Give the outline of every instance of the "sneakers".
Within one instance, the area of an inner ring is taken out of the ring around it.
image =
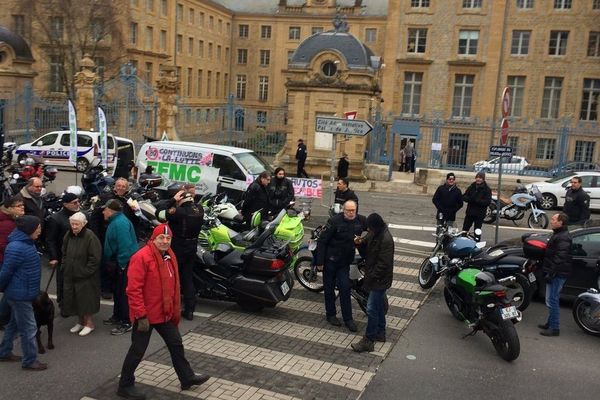
[[[87,336],[89,334],[93,331],[94,331],[94,328],[86,326],[79,332],[79,336],[84,337],[82,336]]]
[[[117,395],[124,398],[128,399],[137,400],[145,400],[146,398],[145,394],[141,392],[134,386],[130,386],[126,387],[119,387],[117,391]]]
[[[0,362],[14,362],[21,361],[23,357],[12,354],[14,353],[9,353],[8,355],[1,357],[0,358]]]
[[[355,320],[347,320],[349,321],[344,321],[344,323],[348,330],[352,332],[357,332],[357,327],[354,321]]]
[[[28,366],[22,366],[22,369],[26,370],[35,371],[40,371],[45,370],[49,367],[48,366],[46,363],[42,363],[38,361],[35,361],[35,362],[31,364]]]
[[[328,323],[332,325],[337,327],[341,326],[341,322],[339,320],[336,316],[329,316],[326,318]]]
[[[385,343],[386,341],[386,336],[385,332],[384,332],[377,335],[374,340],[376,342],[380,342]]]
[[[114,336],[122,335],[132,330],[132,325],[128,323],[124,323],[119,326],[118,327],[111,330],[111,335],[116,335]]]
[[[106,325],[121,325],[121,320],[118,319],[113,316],[112,315],[109,319],[103,320],[103,324]]]
[[[78,323],[70,329],[70,333],[76,333],[82,330],[84,327]]]
[[[370,352],[374,351],[374,342],[363,336],[360,340],[356,343],[351,344],[352,349],[356,352]]]
[[[187,390],[191,388],[191,386],[200,385],[204,383],[210,379],[210,376],[201,374],[195,374],[193,378],[191,379],[186,383],[181,383],[181,389],[183,390]]]

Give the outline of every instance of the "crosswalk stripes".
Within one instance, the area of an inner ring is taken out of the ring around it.
[[[148,356],[136,371],[136,380],[152,398],[196,398],[220,400],[242,399],[261,400],[281,400],[325,398],[330,399],[357,399],[368,384],[379,365],[392,348],[427,296],[416,281],[419,266],[423,259],[418,254],[406,255],[396,253],[392,288],[388,290],[387,343],[375,343],[375,351],[371,353],[354,353],[349,345],[357,341],[366,327],[367,317],[353,301],[353,316],[359,328],[359,333],[351,333],[344,327],[333,327],[324,320],[323,293],[313,293],[295,283],[289,300],[272,309],[266,309],[259,313],[247,313],[234,306],[205,320],[183,337],[187,357],[195,370],[213,376],[206,384],[188,391],[181,391],[166,348]],[[101,400],[113,398],[114,390],[107,390],[105,385],[90,393],[88,398]],[[107,385],[114,389],[117,379]]]

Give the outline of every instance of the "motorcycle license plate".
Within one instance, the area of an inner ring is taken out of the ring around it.
[[[287,282],[283,282],[281,285],[281,290],[283,295],[285,296],[290,290],[290,288]]]
[[[536,281],[536,277],[534,273],[532,272],[531,271],[528,275],[528,278],[530,282],[534,282]]]
[[[501,309],[501,315],[504,321],[505,320],[515,318],[519,315],[515,306],[510,306]]]

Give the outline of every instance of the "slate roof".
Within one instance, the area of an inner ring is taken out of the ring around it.
[[[21,36],[2,26],[0,26],[0,41],[5,43],[12,47],[15,53],[17,59],[27,61],[34,61],[32,55],[29,45],[26,42]]]
[[[211,0],[214,2],[220,4],[230,10],[237,12],[249,13],[268,14],[274,14],[278,9],[279,0]],[[386,15],[388,7],[388,0],[368,0],[363,1],[364,11],[362,15],[379,16]],[[341,7],[351,7],[355,5],[355,0],[337,0],[337,5]],[[287,4],[290,6],[300,6],[307,2],[304,0],[287,0]]]

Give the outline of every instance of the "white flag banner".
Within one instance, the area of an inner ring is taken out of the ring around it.
[[[69,120],[70,139],[69,144],[69,162],[75,166],[77,161],[77,120],[75,108],[70,100],[68,100]]]
[[[101,159],[101,164],[106,168],[108,168],[108,145],[107,130],[106,117],[104,112],[102,108],[98,107],[99,134],[100,135]]]

